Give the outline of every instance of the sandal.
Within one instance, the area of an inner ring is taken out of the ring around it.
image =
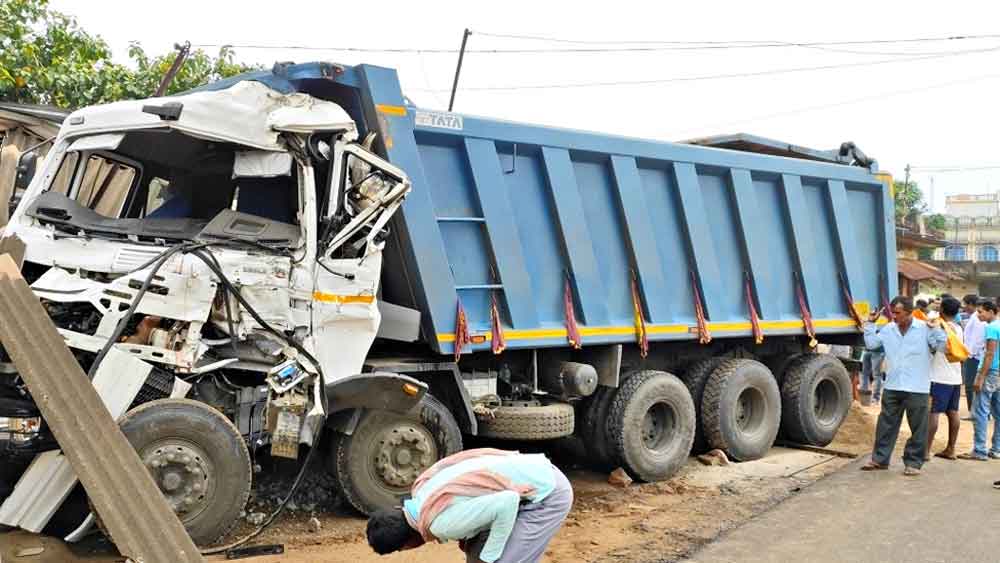
[[[964,460],[979,461],[988,461],[988,458],[985,456],[980,456],[973,453],[963,453],[957,455],[956,459]]]
[[[862,471],[874,471],[887,470],[889,466],[879,464],[873,461],[871,461],[866,464],[859,469]]]
[[[906,467],[903,472],[903,476],[918,476],[921,474],[921,470],[917,468],[913,467]]]
[[[954,454],[946,454],[946,453],[942,451],[942,452],[935,453],[934,456],[935,457],[941,458],[949,460],[956,460],[957,456]]]

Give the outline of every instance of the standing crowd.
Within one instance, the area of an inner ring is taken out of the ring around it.
[[[887,313],[891,321],[879,327],[877,322],[883,311],[873,312],[864,328],[865,352],[862,363],[861,392],[881,403],[871,461],[862,467],[863,471],[887,470],[905,413],[911,434],[903,453],[904,475],[918,476],[925,462],[933,457],[979,461],[1000,458],[1000,325],[997,302],[967,294],[961,301],[946,294],[937,299],[913,301],[912,297],[898,296],[890,304]],[[974,444],[970,452],[955,452],[961,420],[959,413],[962,390],[974,429]],[[941,413],[945,415],[948,427],[946,447],[936,452],[931,452]],[[990,418],[994,428],[988,445]],[[1000,488],[1000,480],[993,485]]]

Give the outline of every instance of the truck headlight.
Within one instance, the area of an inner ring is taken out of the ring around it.
[[[15,443],[25,443],[35,438],[39,434],[41,426],[42,417],[30,417],[26,418],[10,417],[0,417],[0,440],[5,438]]]

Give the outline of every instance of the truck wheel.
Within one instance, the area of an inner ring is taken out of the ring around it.
[[[548,405],[526,406],[518,406],[504,405],[494,410],[494,418],[479,420],[479,435],[485,437],[516,440],[547,440],[572,435],[575,425],[575,411],[572,405],[565,403],[553,403]]]
[[[850,378],[842,362],[835,357],[824,354],[809,354],[790,365],[785,375],[781,391],[782,401],[782,415],[781,426],[784,436],[793,441],[816,446],[825,446],[832,442],[851,406],[852,394]]]
[[[778,386],[770,370],[758,361],[744,359],[724,360],[708,379],[702,400],[703,423],[707,440],[711,447],[724,450],[731,458],[742,461],[754,460],[763,457],[774,443],[779,427],[781,412],[781,401]]]
[[[695,407],[685,385],[673,375],[658,371],[639,371],[627,378],[619,388],[610,408],[607,419],[607,433],[610,438],[615,459],[637,480],[650,482],[669,478],[681,468],[689,455],[696,427]]]
[[[250,459],[246,445],[237,428],[219,412],[202,403],[187,399],[160,399],[142,405],[125,414],[119,423],[123,432],[182,522],[195,544],[201,546],[210,545],[227,534],[236,523],[247,502],[252,482]]]
[[[682,379],[685,384],[694,403],[696,414],[696,428],[691,453],[700,454],[708,450],[709,446],[703,429],[701,406],[705,386],[710,375],[724,360],[720,358],[708,358],[694,363],[684,374]]]
[[[333,445],[333,469],[345,497],[360,513],[369,514],[380,509],[397,506],[404,495],[409,494],[411,485],[421,473],[443,457],[456,453],[462,449],[462,437],[457,422],[445,406],[432,396],[426,395],[410,414],[402,415],[380,410],[365,411],[352,435],[337,435]]]
[[[597,390],[581,406],[581,413],[580,436],[584,443],[589,459],[594,466],[602,470],[607,469],[614,463],[610,440],[606,431],[606,424],[607,414],[617,391],[616,388],[598,386]]]

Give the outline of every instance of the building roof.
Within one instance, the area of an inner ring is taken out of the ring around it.
[[[960,276],[943,271],[934,266],[924,262],[917,260],[902,258],[897,258],[898,272],[906,278],[914,281],[935,280],[933,281],[945,282],[962,279]]]
[[[945,240],[931,234],[921,234],[917,231],[897,224],[896,231],[897,247],[902,248],[936,248],[948,246],[949,243]]]

